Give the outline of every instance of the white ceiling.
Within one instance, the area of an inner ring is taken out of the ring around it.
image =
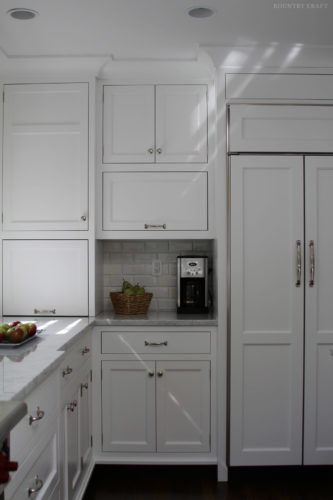
[[[157,60],[194,60],[197,56],[199,47],[204,45],[229,47],[242,46],[295,46],[299,47],[314,46],[333,47],[333,0],[296,0],[191,0],[0,0],[0,48],[3,56],[12,59],[20,57],[63,56],[110,56],[115,60],[132,60],[136,59]],[[38,11],[40,15],[32,20],[26,21],[14,20],[5,13],[13,7],[27,7]],[[187,14],[187,10],[194,6],[207,6],[216,10],[215,16],[205,19],[192,19]]]

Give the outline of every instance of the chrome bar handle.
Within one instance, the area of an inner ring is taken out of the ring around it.
[[[297,277],[295,286],[298,287],[302,286],[301,285],[301,272],[302,268],[301,255],[301,242],[302,241],[298,240],[296,242],[297,257],[296,276]]]
[[[145,343],[145,346],[166,346],[168,345],[168,341],[154,342],[150,342],[146,340],[144,343]]]
[[[34,314],[50,313],[55,314],[56,314],[56,309],[44,310],[40,310],[36,308],[34,310]]]
[[[309,242],[310,260],[310,274],[309,287],[313,287],[314,286],[315,268],[315,255],[314,240],[310,240]]]
[[[167,224],[149,224],[145,223],[144,226],[145,229],[154,228],[161,228],[165,230],[167,226],[165,225]]]

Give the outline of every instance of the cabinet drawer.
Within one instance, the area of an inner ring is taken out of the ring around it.
[[[123,172],[119,173],[105,172],[103,176],[103,207],[102,230],[129,230],[150,231],[187,230],[208,231],[208,213],[207,172]]]
[[[37,444],[43,435],[49,428],[53,426],[58,406],[58,378],[54,373],[25,400],[28,408],[27,414],[14,428],[11,432],[10,436],[11,456],[12,460],[17,461],[21,464],[28,455]]]
[[[57,433],[54,433],[51,438],[36,459],[32,466],[16,488],[17,481],[10,483],[6,491],[6,500],[27,500],[28,498],[32,498],[40,500],[48,500],[58,481],[59,477],[58,437]],[[31,489],[35,490],[35,494],[32,490]]]
[[[181,353],[206,354],[210,353],[211,347],[211,336],[209,331],[193,332],[186,333],[178,331],[166,331],[162,332],[152,331],[143,332],[127,331],[118,332],[102,331],[101,344],[101,350],[102,354],[112,353],[119,354],[131,354],[135,353],[146,354],[174,354]]]
[[[61,382],[60,384],[62,388],[67,385],[76,378],[78,374],[82,367],[86,365],[86,363],[90,361],[91,357],[91,336],[90,332],[81,339],[76,343],[68,353],[60,367],[60,374]]]

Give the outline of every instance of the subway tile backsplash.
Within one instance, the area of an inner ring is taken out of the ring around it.
[[[149,309],[153,311],[175,311],[177,296],[176,259],[178,255],[207,255],[211,266],[212,256],[212,240],[109,240],[103,242],[104,304],[104,310],[109,312],[113,309],[109,295],[111,291],[121,291],[123,280],[127,280],[134,284],[138,282],[149,292],[153,292],[153,298]],[[161,260],[161,276],[152,276],[152,260]]]

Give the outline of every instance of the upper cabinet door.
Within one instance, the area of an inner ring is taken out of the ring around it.
[[[103,88],[103,98],[104,102],[103,111],[103,163],[141,163],[154,162],[155,153],[154,140],[155,130],[154,91],[154,85],[119,86],[108,85]]]
[[[88,316],[88,245],[86,240],[3,240],[3,314],[27,316],[37,315],[48,316]]]
[[[187,162],[196,163],[207,163],[207,157],[207,85],[158,85],[156,88],[156,162],[161,163],[183,163]]]
[[[333,152],[333,106],[307,105],[302,106],[294,105],[271,105],[235,104],[230,106],[229,147],[230,152],[320,152]]]
[[[88,84],[19,84],[5,86],[4,121],[3,180],[4,230],[88,230]]]

